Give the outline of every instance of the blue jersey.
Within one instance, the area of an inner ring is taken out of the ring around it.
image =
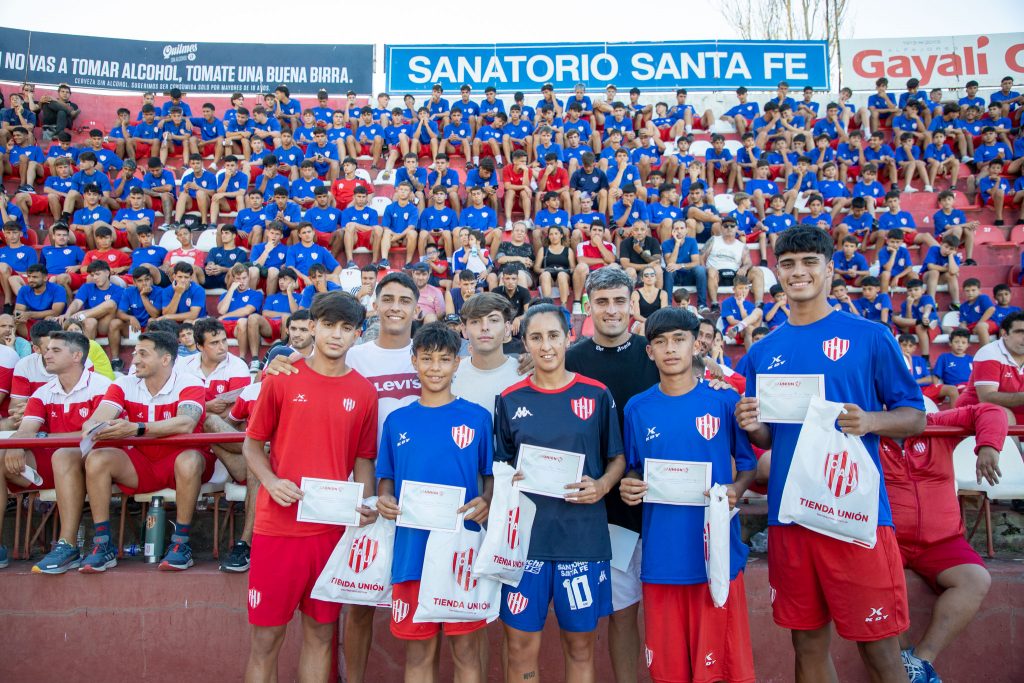
[[[172,195],[176,194],[176,180],[172,171],[164,169],[159,176],[154,176],[152,172],[145,173],[142,178],[142,185],[145,190],[151,190],[157,187],[169,186],[169,191]]]
[[[602,477],[609,461],[623,454],[622,440],[613,398],[604,385],[577,373],[569,384],[558,390],[540,390],[529,377],[508,388],[497,397],[495,408],[495,460],[516,464],[520,447],[524,444],[584,454],[583,474],[595,479]],[[604,500],[591,504],[574,504],[554,497],[526,494],[538,506],[527,559],[558,562],[611,560],[611,547]]]
[[[819,119],[814,125],[812,131],[815,138],[822,134],[826,135],[833,140],[838,139],[840,131],[846,131],[841,120],[831,121],[827,119]]]
[[[180,100],[176,103],[170,100],[161,104],[160,113],[160,117],[168,117],[172,108],[176,107],[180,108],[183,116],[189,118],[193,115],[189,104]]]
[[[853,191],[853,197],[871,197],[877,200],[884,198],[886,191],[884,186],[877,181],[868,184],[862,180],[855,185]]]
[[[465,101],[461,99],[452,104],[452,110],[458,109],[462,111],[464,119],[469,117],[478,115],[480,110],[479,106],[471,100]]]
[[[852,403],[869,412],[908,407],[924,411],[922,392],[910,375],[895,340],[887,329],[842,312],[833,312],[824,318],[808,325],[784,325],[751,347],[747,354],[748,362],[745,374],[747,384],[746,395],[755,396],[757,374],[823,374],[825,381],[825,394],[830,401]],[[779,507],[802,424],[768,424],[772,438],[772,455],[768,497],[769,524],[777,525]],[[883,476],[880,480],[878,526],[892,526],[892,518]],[[879,436],[872,434],[861,436],[865,448],[881,474],[882,468],[878,453]]]
[[[90,174],[83,171],[77,171],[72,177],[73,189],[84,195],[84,188],[90,184],[95,184],[99,186],[101,193],[111,191],[111,186],[110,181],[107,175],[99,171],[94,171]]]
[[[466,188],[481,187],[491,187],[496,189],[498,186],[498,174],[493,171],[487,178],[483,178],[480,174],[480,168],[475,168],[467,171],[466,182]]]
[[[191,169],[184,173],[181,179],[181,186],[191,183],[195,183],[199,188],[209,192],[215,192],[219,186],[219,182],[215,174],[208,170],[204,170],[197,178]],[[190,187],[187,191],[190,197],[195,198],[197,190]]]
[[[788,312],[785,305],[781,306],[772,314],[770,320],[768,316],[775,306],[774,302],[764,302],[761,306],[764,316],[764,324],[773,330],[788,321]]]
[[[739,472],[755,470],[756,461],[746,434],[735,421],[734,410],[739,398],[734,392],[712,390],[701,381],[694,389],[681,396],[668,396],[656,385],[630,399],[625,408],[623,431],[628,468],[643,473],[646,458],[711,463],[711,484],[729,484],[733,482],[733,458]],[[703,549],[704,507],[645,503],[643,507],[643,555],[640,579],[645,583],[683,585],[704,583],[708,580]],[[734,579],[745,566],[749,549],[742,541],[739,516],[735,515],[730,521],[730,577]]]
[[[532,134],[532,127],[528,121],[522,119],[517,123],[508,122],[503,128],[503,135],[507,135],[513,140],[518,141],[522,141]]]
[[[145,221],[151,226],[155,223],[155,211],[145,208],[136,210],[129,208],[118,209],[118,211],[113,218],[114,222],[125,221],[141,222]]]
[[[493,122],[494,118],[494,114],[498,112],[505,113],[505,107],[503,102],[501,99],[495,98],[494,102],[490,102],[486,99],[480,102],[479,107],[480,112],[484,119],[489,122]]]
[[[683,220],[683,212],[680,206],[670,205],[666,206],[659,201],[648,205],[648,213],[649,219],[652,224],[659,224],[666,219],[674,222],[678,220]]]
[[[960,314],[960,323],[973,324],[977,323],[989,308],[994,308],[995,304],[989,296],[985,294],[979,294],[975,299],[970,301],[964,300],[961,305]]]
[[[301,221],[301,207],[297,204],[290,201],[286,201],[283,211],[276,202],[270,202],[264,208],[268,221],[272,221],[282,219],[292,223],[297,223]],[[290,228],[285,224],[284,229],[285,234],[289,233]]]
[[[845,183],[837,180],[823,180],[819,181],[817,190],[822,195],[824,199],[845,198],[851,195]]]
[[[1012,151],[1010,147],[1002,142],[997,142],[991,145],[981,145],[976,148],[974,154],[974,160],[976,164],[980,164],[987,163],[997,158],[1002,158],[1003,162],[1008,162],[1012,157]]]
[[[627,207],[621,199],[613,205],[613,221],[618,221],[622,216],[626,216],[624,226],[631,226],[635,222],[639,220],[648,221],[649,218],[646,204],[638,200],[634,200],[631,206]]]
[[[1002,323],[1003,319],[1009,315],[1021,311],[1021,308],[1016,306],[1003,306],[995,305],[995,311],[990,319],[998,325]]]
[[[63,287],[53,282],[44,282],[44,290],[38,294],[29,286],[23,286],[17,291],[16,304],[23,305],[30,312],[46,311],[52,309],[56,303],[67,304],[67,293]]]
[[[243,292],[239,291],[235,291],[232,296],[230,310],[237,310],[247,306],[254,306],[254,313],[261,313],[264,296],[261,290],[247,289]],[[225,316],[223,320],[239,320],[241,316]],[[228,294],[226,292],[220,297],[219,301],[224,301]]]
[[[340,224],[341,211],[332,206],[325,208],[321,208],[318,206],[314,206],[304,212],[304,220],[310,222],[318,232],[328,233],[332,233],[339,228]]]
[[[922,275],[928,271],[928,265],[933,264],[944,267],[949,265],[949,261],[948,257],[941,255],[941,246],[931,246],[921,263],[919,271]],[[958,254],[954,254],[954,260],[957,266],[961,265],[961,260]]]
[[[497,215],[491,207],[485,205],[478,209],[472,206],[468,206],[461,212],[459,220],[460,226],[469,227],[475,230],[484,231],[497,227]]]
[[[886,310],[892,312],[892,303],[888,294],[880,293],[871,301],[865,295],[860,298],[853,301],[854,306],[862,317],[870,321],[878,323],[882,323],[882,312]]]
[[[753,146],[749,148],[743,147],[738,150],[736,154],[736,161],[742,165],[748,165],[752,164],[761,158],[763,152],[760,148]]]
[[[86,226],[99,222],[103,222],[109,224],[113,219],[110,211],[103,206],[99,205],[92,208],[84,207],[75,211],[72,220],[72,224]]]
[[[150,315],[143,302],[143,297],[136,286],[129,286],[123,292],[118,306],[119,310],[130,316],[134,316],[143,328],[149,323]],[[148,296],[149,303],[159,311],[166,295],[162,288],[154,286]]]
[[[700,247],[695,238],[686,236],[676,255],[675,263],[682,265],[691,263],[694,255],[699,255],[700,251]],[[662,243],[662,253],[665,257],[666,261],[675,249],[676,240],[670,237]]]
[[[787,189],[796,189],[802,192],[809,192],[817,189],[817,180],[811,172],[805,173],[801,179],[800,173],[794,172],[788,176],[787,185]]]
[[[926,386],[931,384],[931,369],[928,364],[927,360],[920,356],[912,356],[908,365],[904,356],[904,359],[913,378],[919,385]]]
[[[787,229],[796,225],[796,221],[792,215],[787,212],[782,214],[766,214],[762,222],[768,229],[769,233],[779,233]]]
[[[855,216],[851,213],[846,215],[840,223],[847,226],[850,232],[856,234],[864,233],[871,230],[874,226],[875,222],[873,218],[869,213],[865,211],[859,217]]]
[[[575,191],[584,192],[588,192],[594,194],[609,187],[609,181],[606,173],[596,166],[589,172],[582,168],[577,169],[573,174],[570,180],[570,188]]]
[[[902,272],[913,265],[912,259],[908,249],[904,246],[900,246],[894,254],[886,248],[879,250],[878,257],[880,267],[884,269],[890,259],[895,259],[890,273],[894,275]]]
[[[907,299],[903,303],[901,307],[901,316],[912,318],[915,320],[922,320],[926,323],[933,320],[937,320],[937,307],[934,299],[931,295],[925,294],[912,305]],[[929,306],[932,308],[925,314],[924,309]]]
[[[70,176],[66,178],[62,178],[58,176],[49,176],[44,183],[44,187],[65,195],[74,187],[72,178]]]
[[[415,205],[410,202],[403,206],[396,201],[388,205],[385,209],[381,224],[385,227],[396,233],[401,233],[410,227],[416,228],[419,215],[418,210]]]
[[[240,233],[249,234],[254,227],[263,227],[268,220],[265,206],[254,210],[247,207],[238,212],[233,223]]]
[[[72,146],[65,148],[59,144],[55,144],[50,146],[47,152],[46,159],[66,158],[71,159],[74,164],[77,164],[79,156],[82,150],[76,147]]]
[[[275,175],[269,176],[265,173],[258,176],[254,184],[258,188],[260,184],[265,182],[263,194],[264,202],[271,204],[273,199],[274,191],[277,187],[284,187],[287,191],[290,187],[290,182],[287,176],[276,174],[276,166],[275,169]]]
[[[949,352],[940,355],[936,361],[932,372],[943,384],[952,385],[960,385],[965,384],[969,381],[973,368],[973,356],[968,355],[958,356]]]
[[[309,309],[312,304],[312,300],[318,292],[314,286],[310,285],[305,287],[302,291],[299,301],[300,307]],[[336,291],[341,289],[340,285],[331,281],[326,281],[326,292]]]
[[[458,172],[453,169],[449,168],[442,177],[438,171],[429,171],[427,185],[432,188],[438,185],[448,188],[459,188],[460,182]]]
[[[123,288],[110,283],[106,289],[101,289],[92,282],[85,282],[75,295],[76,300],[81,301],[85,310],[90,310],[108,301],[113,301],[115,305],[120,303],[121,297],[124,290]]]
[[[747,103],[734,105],[725,112],[725,116],[734,117],[741,116],[749,122],[758,117],[760,111],[760,107],[758,103],[748,101]]]
[[[756,214],[752,211],[741,211],[737,209],[727,214],[736,220],[738,229],[742,234],[747,235],[751,234],[759,223]]]
[[[70,244],[63,247],[49,246],[42,247],[40,254],[49,274],[54,275],[65,273],[68,267],[80,265],[85,255],[84,251],[75,244]]]
[[[229,269],[238,263],[246,263],[248,260],[248,253],[244,248],[238,247],[231,249],[227,249],[223,247],[214,247],[208,253],[205,263],[211,263]]]
[[[376,464],[377,479],[393,479],[396,500],[400,498],[403,482],[410,481],[461,487],[466,488],[465,503],[479,495],[478,481],[480,476],[490,476],[492,469],[493,439],[490,413],[485,409],[462,398],[440,407],[426,407],[417,401],[393,411],[383,424]],[[429,531],[398,526],[396,531],[392,564],[392,582],[397,583],[420,579]],[[476,523],[468,522],[465,527],[472,530],[480,529]],[[430,458],[423,457],[424,449],[430,449]]]
[[[298,178],[291,183],[289,190],[289,197],[292,199],[313,199],[315,188],[324,186],[324,182],[318,178],[314,177],[313,179],[308,181],[302,178]]]
[[[552,212],[546,208],[539,211],[536,216],[535,221],[536,227],[543,228],[548,227],[553,225],[568,228],[569,224],[569,214],[564,210],[560,209]]]
[[[353,223],[365,226],[375,226],[380,224],[379,216],[376,210],[369,206],[365,206],[360,209],[353,204],[342,211],[340,221],[343,226]]]
[[[264,267],[269,268],[276,268],[281,269],[285,264],[289,248],[282,244],[278,244],[271,252],[264,263]],[[268,246],[267,242],[261,242],[253,247],[250,257],[251,262],[255,263],[266,251]]]
[[[193,125],[199,127],[202,141],[208,142],[225,136],[225,128],[222,121],[215,118],[209,121],[204,118],[192,119]]]
[[[158,268],[162,265],[167,254],[167,249],[156,245],[148,247],[135,249],[131,253],[132,263],[131,261],[130,271],[134,271],[138,267],[145,264],[153,265]]]
[[[867,272],[870,267],[864,255],[856,251],[851,259],[846,257],[843,251],[838,251],[833,253],[832,261],[836,271],[840,270],[847,271],[855,268],[860,272]]]
[[[189,285],[189,289],[182,293],[175,310],[171,311],[171,314],[180,314],[189,312],[192,307],[199,307],[198,318],[206,317],[206,292],[201,286],[194,282]],[[168,306],[171,302],[175,293],[172,286],[169,286],[164,289],[161,308]]]
[[[403,166],[395,171],[395,183],[396,187],[403,182],[410,182],[410,179],[415,180],[414,190],[418,186],[423,190],[427,185],[427,178],[428,170],[424,167],[417,167],[414,172],[411,178],[407,169]]]
[[[367,145],[371,144],[375,139],[379,138],[383,139],[384,135],[384,131],[383,127],[375,123],[367,126],[360,126],[356,129],[355,136],[358,143]]]
[[[750,300],[737,301],[736,297],[730,297],[721,303],[721,317],[723,321],[729,324],[735,324],[739,322],[744,318],[752,314],[757,306]]]
[[[418,223],[418,228],[422,230],[450,230],[459,225],[458,217],[452,208],[445,207],[440,209],[430,206],[421,212]]]
[[[274,150],[274,155],[277,159],[279,164],[284,164],[290,166],[296,166],[302,162],[305,158],[305,154],[302,148],[298,145],[293,143],[289,148],[279,147]]]
[[[314,242],[313,244],[307,247],[299,243],[293,245],[288,248],[285,264],[303,274],[308,276],[310,268],[317,263],[324,265],[329,274],[339,267],[338,263],[327,249]]]
[[[28,266],[37,263],[37,255],[34,248],[23,245],[19,247],[13,248],[8,246],[0,247],[0,263],[6,263],[15,273],[24,273]]]

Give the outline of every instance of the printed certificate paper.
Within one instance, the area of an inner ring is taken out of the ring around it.
[[[364,487],[362,483],[303,477],[299,486],[304,494],[297,506],[297,521],[302,522],[351,526],[359,526],[360,516],[356,509],[362,505]]]
[[[400,512],[397,518],[397,526],[424,530],[453,532],[457,530],[462,518],[458,511],[465,503],[465,487],[459,487],[410,481],[403,481],[399,501]]]
[[[565,485],[581,482],[585,456],[582,454],[523,444],[519,448],[518,469],[525,476],[518,484],[519,490],[549,497],[562,498],[574,491],[565,489]]]
[[[760,422],[777,423],[802,424],[806,415],[810,399],[815,396],[825,399],[825,384],[824,375],[820,374],[801,375],[757,374],[756,395],[759,402]]]
[[[706,462],[681,461],[646,458],[644,462],[644,480],[649,487],[643,499],[645,503],[658,503],[674,505],[706,506],[709,502],[705,494],[711,487],[711,464]]]

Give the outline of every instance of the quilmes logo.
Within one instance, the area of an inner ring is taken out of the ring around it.
[[[183,44],[185,43],[179,43],[174,45],[169,44],[164,46],[162,52],[163,58],[172,62],[187,61],[194,61],[197,59],[198,43]]]

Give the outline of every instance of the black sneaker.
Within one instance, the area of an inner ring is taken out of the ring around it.
[[[123,371],[123,361],[119,358],[115,358],[111,360],[111,366],[113,371],[119,372]]]
[[[232,547],[227,558],[223,561],[219,567],[221,571],[237,573],[243,573],[248,571],[250,567],[250,555],[251,549],[249,544],[243,541],[237,541]]]
[[[949,305],[950,310],[955,312],[960,310],[961,305],[958,303],[950,303],[950,307]]]
[[[1001,227],[1005,225],[1005,221],[1001,219],[998,219],[994,220],[993,225],[997,227]]]
[[[969,258],[964,261],[964,265],[967,266],[977,266],[978,264],[976,260],[972,258]]]

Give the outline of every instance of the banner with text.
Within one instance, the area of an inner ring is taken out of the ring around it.
[[[479,91],[490,84],[503,91],[521,90],[535,93],[545,83],[552,83],[557,91],[571,91],[577,82],[599,90],[612,83],[621,91],[634,87],[649,91],[669,91],[681,86],[691,90],[714,90],[733,89],[741,85],[754,89],[774,89],[779,81],[786,80],[794,89],[809,85],[817,89],[828,90],[830,74],[825,41],[683,41],[658,43],[577,43],[553,44],[427,45],[386,45],[385,68],[388,90],[393,93],[426,93],[438,82],[447,90],[456,90],[464,83]]]
[[[175,87],[187,92],[220,93],[235,92],[258,93],[285,83],[293,93],[313,94],[323,87],[335,96],[351,89],[367,95],[372,89],[373,45],[316,45],[158,42],[91,37],[37,32],[0,27],[0,80],[29,82],[52,85],[65,82],[74,87],[136,91],[147,90],[162,92]]]
[[[858,90],[873,90],[877,78],[886,77],[890,80],[890,89],[902,90],[906,80],[913,78],[919,79],[922,87],[961,88],[967,81],[976,80],[983,87],[998,87],[1001,78],[1011,75],[1019,84],[1024,74],[1024,33],[992,33],[986,34],[880,39],[851,39],[842,41],[842,85]]]

